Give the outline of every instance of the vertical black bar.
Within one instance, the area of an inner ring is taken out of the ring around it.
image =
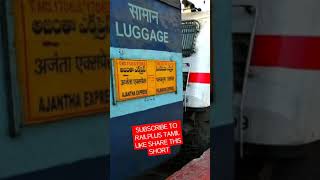
[[[2,58],[4,66],[3,72],[1,73],[4,73],[6,90],[5,95],[6,93],[7,102],[8,120],[9,120],[8,124],[9,134],[12,138],[13,137],[17,136],[16,126],[16,122],[14,118],[13,111],[14,105],[13,107],[13,102],[12,95],[13,97],[12,90],[12,85],[10,67],[9,43],[8,34],[8,28],[7,13],[6,0],[1,0],[1,11],[0,9],[1,17],[1,35],[3,47],[3,54]]]
[[[233,180],[235,167],[234,166],[235,153],[234,152],[234,130],[232,110],[232,89],[233,91],[232,53],[232,0],[214,0],[211,7],[212,19],[211,25],[213,34],[212,45],[213,43],[213,57],[214,55],[212,71],[213,71],[214,94],[211,115],[211,175],[211,179],[218,180]]]

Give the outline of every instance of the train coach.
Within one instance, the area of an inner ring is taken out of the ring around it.
[[[0,100],[0,179],[21,179],[25,180],[60,179],[106,179],[108,166],[107,128],[109,105],[109,80],[108,76],[109,68],[108,58],[109,56],[107,26],[108,12],[108,1],[100,0],[70,1],[42,0],[12,0],[10,1],[1,1],[0,46],[0,87],[1,91]]]
[[[180,2],[176,0],[150,0],[146,1],[128,0],[111,1],[110,8],[110,40],[111,44],[110,51],[111,66],[110,85],[110,120],[109,124],[110,130],[110,175],[111,179],[126,179],[134,177],[143,173],[148,170],[157,166],[176,155],[179,152],[180,146],[165,146],[166,142],[145,142],[140,141],[151,138],[158,139],[162,136],[167,136],[168,134],[159,132],[159,126],[163,130],[168,124],[178,122],[181,126],[183,115],[182,63],[181,42],[181,23]],[[155,132],[144,136],[141,132]],[[180,140],[178,144],[183,143]],[[158,128],[157,132],[153,131]]]
[[[242,155],[257,153],[264,156],[268,155],[284,157],[300,155],[310,143],[320,140],[320,133],[317,106],[319,99],[317,80],[319,79],[319,65],[317,61],[319,45],[319,25],[314,19],[318,11],[314,8],[319,6],[319,1],[313,0],[302,2],[297,0],[289,1],[285,0],[277,1],[270,1],[261,0],[247,2],[246,8],[233,8],[234,72],[235,119],[237,119],[237,139],[241,146],[249,148],[242,148]],[[240,1],[234,1],[234,6],[239,7]],[[296,12],[303,7],[301,13]],[[258,150],[263,147],[263,151]]]

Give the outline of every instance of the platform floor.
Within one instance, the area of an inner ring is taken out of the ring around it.
[[[200,157],[193,160],[187,164],[182,168],[178,171],[173,174],[166,179],[167,180],[210,180],[210,149],[207,149]]]
[[[210,149],[206,150],[205,152],[187,151],[183,147],[181,152],[175,157],[169,160],[165,163],[155,168],[148,171],[141,175],[131,179],[132,180],[186,180],[210,180]],[[190,171],[194,174],[189,174]]]

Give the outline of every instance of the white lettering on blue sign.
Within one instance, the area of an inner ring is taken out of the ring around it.
[[[137,25],[135,25],[124,23],[120,23],[117,21],[115,21],[116,35],[117,37],[121,37],[132,38],[139,40],[151,41],[165,43],[169,43],[169,36],[168,32],[163,31],[159,30],[149,29],[145,27],[141,27]],[[145,21],[149,23],[154,23],[159,24],[159,13],[155,11],[148,9],[129,3],[128,2],[129,10],[133,19],[140,21]]]
[[[130,12],[133,18],[140,21],[143,20],[140,18],[143,18],[147,20],[147,22],[152,23],[153,20],[155,20],[157,25],[159,23],[158,16],[158,12],[148,9],[142,7],[129,3],[128,2]]]
[[[117,20],[115,23],[116,32],[116,36],[121,37],[133,38],[138,39],[138,40],[142,38],[143,40],[150,41],[166,43],[169,43],[168,38],[168,32],[164,32],[160,30],[156,31],[153,29],[149,29],[144,27],[142,28],[136,25],[134,25],[123,23],[119,23]]]

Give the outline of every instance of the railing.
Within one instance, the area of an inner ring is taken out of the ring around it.
[[[181,27],[182,29],[182,53],[183,57],[190,57],[195,51],[195,41],[198,34],[200,30],[200,24],[198,21],[194,20],[185,20],[187,21],[182,21]]]

